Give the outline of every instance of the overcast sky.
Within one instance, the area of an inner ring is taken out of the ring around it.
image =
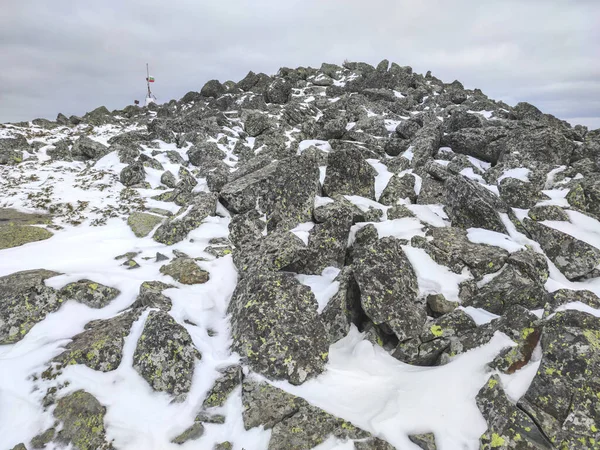
[[[319,66],[322,61],[340,63],[345,59],[375,64],[385,58],[423,73],[429,70],[447,83],[457,79],[469,88],[479,88],[491,97],[512,104],[525,100],[561,118],[595,128],[600,128],[600,0],[209,0],[104,0],[93,2],[77,0],[1,0],[0,19],[0,122],[28,120],[38,117],[55,118],[58,112],[80,115],[103,104],[112,110],[145,98],[145,65],[148,61],[156,81],[152,89],[160,102],[180,98],[190,90],[198,91],[208,79],[239,80],[250,70],[272,74],[280,67]]]

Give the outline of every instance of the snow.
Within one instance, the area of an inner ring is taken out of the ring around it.
[[[310,230],[312,230],[315,224],[312,222],[307,222],[299,224],[295,227],[296,228],[289,230],[303,241],[305,245],[308,245],[309,234]]]
[[[334,200],[328,197],[315,196],[314,207],[315,208],[319,208],[317,207],[323,206],[330,203],[334,203]]]
[[[415,448],[406,435],[429,432],[435,433],[438,449],[479,449],[479,437],[486,430],[487,426],[475,403],[475,397],[490,375],[486,366],[502,349],[515,345],[506,335],[497,332],[487,344],[456,357],[447,365],[436,367],[418,367],[402,363],[392,357],[384,350],[363,339],[362,335],[353,326],[348,336],[331,346],[326,371],[318,377],[299,386],[280,381],[273,384],[295,395],[302,396],[311,403],[372,433],[400,449],[411,449]]]
[[[505,178],[512,178],[520,180],[524,182],[529,182],[529,178],[530,170],[526,168],[514,168],[504,171],[503,174],[498,178],[497,182],[499,183]]]
[[[491,167],[491,163],[486,162],[472,156],[467,156],[468,160],[475,166],[481,170],[485,172],[486,171]]]
[[[403,250],[410,262],[414,270],[417,277],[419,288],[419,295],[423,296],[440,293],[444,295],[448,300],[452,301],[461,302],[458,296],[459,292],[459,284],[464,281],[471,278],[470,273],[465,269],[462,274],[456,274],[444,266],[437,264],[423,249],[406,246],[402,246]]]
[[[412,161],[414,155],[412,146],[408,146],[410,147],[401,155],[410,161]]]
[[[318,303],[318,313],[321,313],[327,305],[329,301],[337,292],[339,288],[339,282],[334,281],[340,272],[340,269],[333,267],[326,267],[320,275],[296,275],[296,277],[301,283],[310,287]]]
[[[437,205],[429,204],[431,205],[406,204],[406,208],[413,212],[419,220],[434,227],[445,227],[450,225],[448,217],[444,211],[443,205]]]
[[[474,168],[469,167],[462,169],[460,172],[460,174],[468,178],[479,182],[485,185],[485,181],[481,175],[475,173],[473,169]]]
[[[518,402],[528,389],[537,373],[538,370],[541,363],[542,351],[539,342],[532,354],[531,360],[523,367],[521,369],[510,375],[498,372],[504,390],[508,398],[514,403]]]
[[[494,112],[489,110],[485,110],[477,111],[469,110],[466,112],[473,114],[478,114],[483,116],[485,118],[489,120]]]
[[[480,308],[476,308],[471,306],[464,307],[459,305],[459,308],[469,315],[475,322],[478,326],[486,324],[499,317],[501,317],[497,315]]]
[[[524,245],[518,243],[505,234],[485,229],[477,228],[469,228],[467,231],[467,238],[472,242],[478,244],[486,244],[502,248],[511,253],[525,249]]]
[[[379,199],[382,193],[390,180],[394,174],[388,171],[387,166],[375,159],[367,159],[367,162],[374,168],[377,173],[375,180],[375,198]]]
[[[599,249],[600,249],[600,222],[584,214],[571,210],[564,211],[567,213],[571,221],[570,222],[562,221],[545,221],[539,222],[545,225],[570,235]]]
[[[535,204],[539,206],[548,205],[554,205],[562,207],[570,207],[570,205],[565,197],[568,193],[570,189],[553,189],[549,190],[542,190],[542,193],[550,197],[550,199],[541,201]]]

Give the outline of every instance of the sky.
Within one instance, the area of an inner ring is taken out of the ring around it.
[[[600,0],[277,0],[104,0],[97,2],[74,0],[2,0],[0,19],[0,123],[45,118],[54,119],[58,113],[81,115],[102,105],[117,110],[145,97],[146,62],[156,80],[152,90],[160,102],[180,98],[189,91],[198,91],[210,79],[239,81],[250,70],[274,75],[280,67],[319,66],[323,62],[364,61],[375,65],[383,59],[411,66],[420,74],[428,70],[447,83],[459,79],[468,88],[479,88],[490,97],[513,105],[522,100],[571,123],[600,129]]]

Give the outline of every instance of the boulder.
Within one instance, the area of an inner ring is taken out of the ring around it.
[[[183,284],[191,285],[194,284],[202,284],[208,282],[209,278],[209,273],[199,267],[193,259],[185,257],[179,257],[167,264],[161,266],[160,271],[163,274],[170,276],[177,281]]]
[[[231,328],[233,340],[233,350],[238,352],[247,362],[254,371],[273,379],[286,379],[293,384],[300,384],[322,372],[328,357],[328,344],[324,326],[317,313],[317,303],[309,287],[301,284],[292,274],[279,272],[258,272],[247,276],[238,283],[229,305],[228,311],[231,315]]]
[[[120,290],[88,280],[84,279],[76,282],[70,283],[65,286],[58,292],[61,301],[74,300],[90,307],[98,309],[106,306],[120,294]]]
[[[376,172],[371,165],[366,162],[359,150],[355,149],[347,149],[343,150],[334,150],[329,153],[327,170],[323,186],[323,190],[326,195],[331,197],[337,194],[344,195],[356,195],[375,200],[375,180]]]
[[[417,301],[418,291],[417,278],[409,261],[403,252],[400,240],[390,237],[385,237],[368,246],[355,250],[353,266],[354,276],[360,290],[360,299],[362,308],[366,314],[376,325],[385,324],[397,337],[401,341],[417,336],[420,332],[426,318],[425,305]]]
[[[523,224],[530,233],[533,239],[538,242],[548,257],[565,276],[570,280],[574,280],[591,272],[600,264],[600,249],[597,248],[570,235],[544,224],[525,218]]]
[[[446,211],[452,222],[452,225],[463,228],[482,228],[503,233],[507,233],[506,228],[498,213],[501,212],[506,212],[506,207],[498,197],[493,193],[474,181],[460,175],[450,178],[445,184],[445,197]]]
[[[14,273],[0,278],[0,344],[9,344],[21,341],[35,324],[41,321],[50,313],[59,309],[62,303],[56,290],[46,286],[44,280],[61,274],[56,272],[40,269]]]
[[[175,321],[169,314],[159,311],[151,311],[148,316],[141,336],[138,341],[133,357],[133,367],[149,384],[156,391],[166,392],[174,396],[178,400],[184,399],[191,387],[196,360],[201,358],[201,354],[194,346],[190,336],[186,329]]]

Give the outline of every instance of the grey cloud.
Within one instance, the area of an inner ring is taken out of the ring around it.
[[[483,2],[472,0],[415,2],[410,0],[270,0],[217,2],[204,0],[108,0],[93,3],[70,0],[23,0],[4,5],[0,20],[0,122],[26,120],[38,117],[54,118],[58,112],[77,115],[101,105],[118,109],[144,96],[145,63],[150,62],[156,81],[154,91],[161,101],[178,98],[191,90],[198,90],[210,78],[240,80],[249,70],[273,73],[281,66],[318,65],[323,61],[340,63],[346,59],[375,63],[384,57],[423,72],[430,70],[445,81],[460,80],[468,87],[479,87],[491,97],[514,103],[527,100],[545,111],[572,122],[600,128],[600,57],[600,35],[595,22],[600,15],[600,4],[595,1],[531,0],[500,0]]]

